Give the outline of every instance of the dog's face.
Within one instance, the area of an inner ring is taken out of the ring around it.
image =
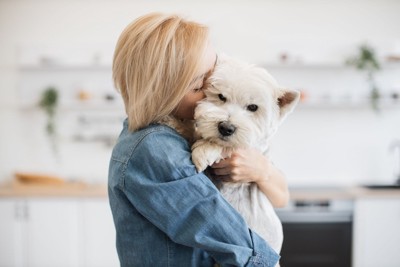
[[[242,147],[257,147],[261,143],[265,143],[276,131],[279,125],[286,116],[292,111],[299,99],[299,92],[280,88],[272,76],[266,70],[235,60],[226,58],[219,61],[212,76],[208,79],[205,91],[206,97],[204,100],[200,101],[195,111],[196,130],[198,135],[202,138],[225,147],[239,148]]]

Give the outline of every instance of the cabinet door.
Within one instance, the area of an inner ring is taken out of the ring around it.
[[[82,205],[83,213],[83,230],[82,234],[84,241],[84,267],[108,267],[119,266],[118,258],[115,243],[115,229],[109,204],[107,199],[88,199],[83,201]]]
[[[0,203],[0,267],[21,266],[25,266],[26,263],[24,255],[26,252],[26,248],[24,245],[23,240],[25,219],[26,210],[25,201],[23,200],[5,199],[1,199]]]
[[[79,223],[78,214],[79,208],[77,200],[63,199],[47,199],[30,199],[28,203],[27,226],[28,259],[29,267],[69,267],[80,266],[79,261]]]
[[[391,267],[400,267],[400,199],[361,199],[356,201],[354,220],[354,243],[353,241],[354,262],[353,266],[358,267],[380,266]]]

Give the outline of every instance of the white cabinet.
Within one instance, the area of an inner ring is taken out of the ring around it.
[[[116,251],[115,230],[110,207],[107,199],[88,199],[83,201],[81,206],[83,215],[84,215],[82,237],[84,241],[84,250],[85,252],[83,256],[84,266],[91,267],[108,267],[119,266],[118,256]]]
[[[24,210],[25,205],[24,201],[20,201],[12,199],[8,199],[4,200],[0,200],[0,217],[1,215],[0,224],[0,267],[18,266],[22,266],[26,265],[24,261],[25,259],[21,256],[25,251],[25,244],[23,241],[25,218],[25,208]]]
[[[78,202],[72,200],[50,199],[2,199],[0,202],[0,212],[1,216],[0,225],[0,266],[5,267],[18,266],[41,267],[60,267],[79,266],[78,229]]]
[[[78,201],[69,199],[30,199],[27,203],[28,207],[27,211],[27,240],[28,250],[27,259],[30,267],[49,267],[58,266],[62,267],[79,266],[79,253],[81,250],[78,245],[79,240]]]
[[[0,198],[0,267],[108,267],[119,266],[115,243],[115,229],[113,224],[111,211],[107,199],[102,198]]]
[[[354,225],[353,260],[353,267],[360,267],[381,266],[390,267],[396,267],[400,266],[400,199],[396,199],[384,198],[380,199],[376,198],[359,199],[355,202]]]

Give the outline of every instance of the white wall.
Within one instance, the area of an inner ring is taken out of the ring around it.
[[[19,108],[21,77],[17,67],[22,54],[31,49],[54,49],[62,59],[86,56],[82,51],[100,51],[105,64],[111,62],[113,47],[122,29],[137,16],[153,11],[173,12],[183,14],[210,26],[214,43],[218,50],[255,63],[264,64],[278,61],[279,54],[287,53],[289,58],[318,67],[306,69],[292,69],[270,68],[271,73],[283,84],[298,89],[306,89],[311,96],[329,94],[335,98],[349,95],[356,98],[366,95],[367,86],[362,75],[354,71],[329,66],[342,63],[348,56],[354,54],[358,45],[366,41],[375,47],[380,59],[391,53],[400,53],[400,1],[391,0],[325,1],[320,0],[248,1],[160,1],[88,1],[23,1],[0,1],[0,180],[9,179],[14,170],[37,170],[57,172],[66,176],[83,177],[91,181],[106,181],[110,149],[101,145],[61,142],[61,163],[55,160],[47,147],[43,129],[43,115],[39,112]],[[393,159],[388,152],[388,145],[395,138],[400,138],[400,108],[386,108],[378,115],[365,106],[358,108],[352,106],[341,108],[300,107],[288,119],[275,137],[271,152],[274,162],[283,169],[291,185],[306,184],[350,184],[373,180],[390,182]],[[399,68],[392,68],[377,77],[384,92],[400,90]],[[70,51],[80,51],[78,55]]]

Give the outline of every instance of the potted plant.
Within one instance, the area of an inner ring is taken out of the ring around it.
[[[346,64],[356,67],[358,70],[365,71],[367,76],[367,81],[369,85],[370,89],[370,96],[372,108],[376,111],[379,111],[379,100],[380,96],[379,89],[376,85],[374,74],[380,69],[380,65],[376,57],[375,52],[371,47],[365,44],[359,47],[358,55],[347,59]]]
[[[50,86],[43,91],[39,102],[39,106],[44,110],[47,116],[47,121],[45,129],[48,136],[50,140],[50,143],[54,153],[56,154],[57,150],[56,137],[56,128],[55,117],[58,104],[58,92],[56,88],[51,86]]]

